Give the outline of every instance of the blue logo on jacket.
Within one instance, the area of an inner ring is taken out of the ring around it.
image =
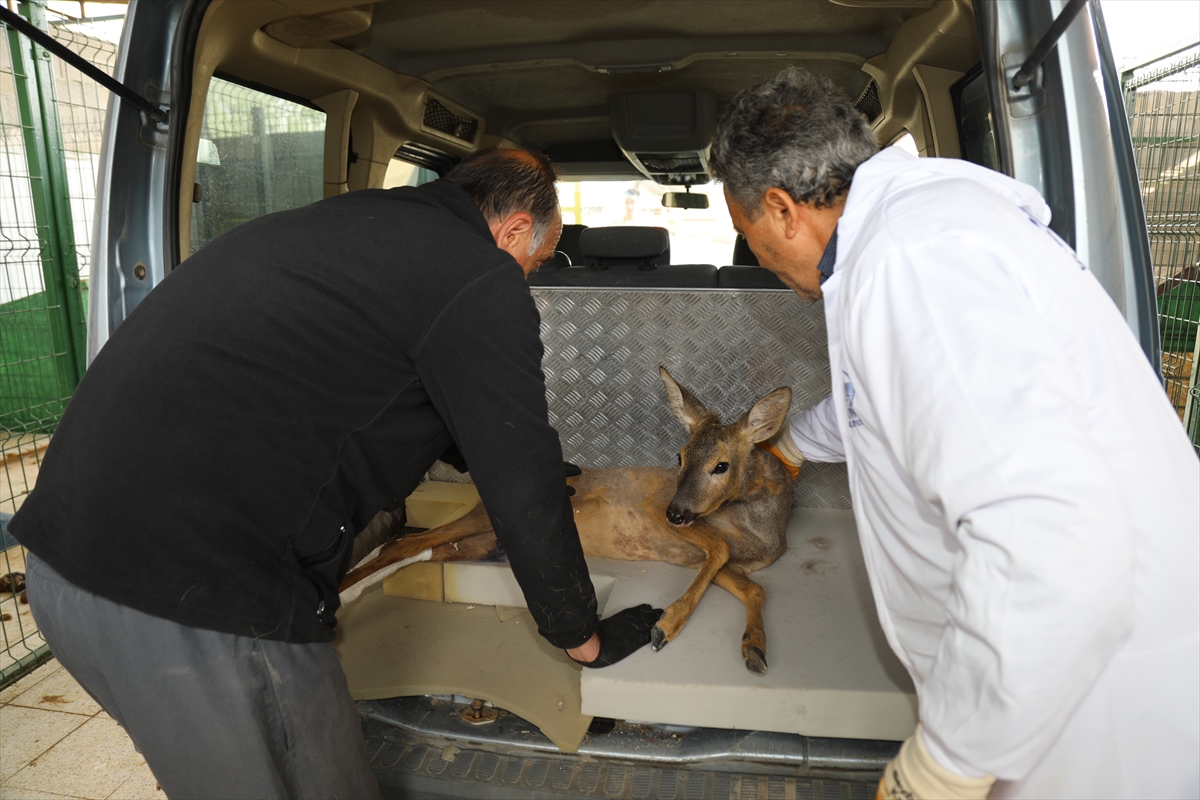
[[[843,371],[844,384],[847,402],[848,420],[848,426],[851,428],[862,426],[863,422],[857,413],[854,407],[854,403],[856,392],[847,372]]]

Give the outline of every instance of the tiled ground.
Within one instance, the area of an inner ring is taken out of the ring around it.
[[[85,693],[57,661],[52,660],[0,693],[0,799],[73,798],[88,800],[166,800],[145,762],[123,730]]]

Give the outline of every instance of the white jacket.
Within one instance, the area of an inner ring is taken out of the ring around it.
[[[893,649],[912,674],[931,751],[948,767],[964,774],[999,776],[993,797],[1196,797],[1200,784],[1200,463],[1145,356],[1112,301],[1071,250],[1046,228],[1051,213],[1036,191],[997,173],[958,160],[918,159],[890,147],[858,168],[839,224],[835,273],[823,286],[834,392],[830,398],[792,419],[790,433],[799,450],[812,461],[846,461],[858,529],[882,626]]]

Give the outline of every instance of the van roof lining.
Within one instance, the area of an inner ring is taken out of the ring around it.
[[[337,43],[389,69],[429,81],[433,90],[488,118],[488,131],[542,147],[579,136],[556,131],[561,121],[607,115],[608,95],[618,92],[713,91],[722,106],[740,89],[764,80],[786,64],[799,64],[834,81],[851,97],[858,97],[870,78],[860,70],[865,60],[884,52],[914,8],[893,6],[854,8],[828,3],[797,3],[792,0],[664,0],[650,4],[636,0],[553,0],[488,0],[383,0],[375,5],[372,28]],[[609,75],[596,69],[642,64],[645,70]],[[592,134],[607,136],[606,126],[596,125]]]

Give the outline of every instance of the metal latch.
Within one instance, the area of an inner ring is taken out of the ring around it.
[[[469,724],[478,726],[492,723],[499,717],[499,710],[481,699],[474,699],[470,706],[463,708],[460,714],[461,718]]]

